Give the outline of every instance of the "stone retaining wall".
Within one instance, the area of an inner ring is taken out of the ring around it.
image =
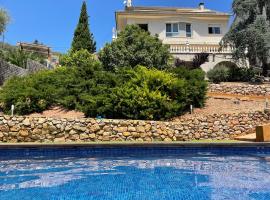
[[[213,115],[203,117],[184,119],[174,122],[139,121],[127,120],[112,120],[82,119],[75,120],[67,119],[36,118],[20,117],[0,116],[0,142],[81,142],[114,141],[164,141],[168,142],[173,141],[184,141],[206,139],[213,139],[217,140],[226,139],[232,139],[237,136],[254,132],[257,125],[270,122],[270,115],[259,112],[252,113]]]
[[[28,74],[34,73],[41,70],[46,69],[47,69],[47,67],[35,61],[29,60],[27,62],[27,68],[25,69],[9,63],[5,61],[1,60],[0,61],[0,85],[1,85],[8,79],[14,76],[24,76]]]
[[[257,85],[253,85],[245,83],[222,83],[220,84],[209,84],[209,90],[207,91],[214,93],[232,94],[243,95],[247,95],[262,96],[266,96],[270,95],[270,84]]]

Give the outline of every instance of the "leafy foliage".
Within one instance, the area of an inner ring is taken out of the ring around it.
[[[222,66],[216,67],[213,69],[209,71],[208,70],[207,76],[211,82],[217,83],[224,82],[228,81],[230,75],[229,68],[223,65]]]
[[[74,52],[79,50],[84,49],[88,50],[90,53],[94,53],[96,50],[96,43],[94,40],[93,34],[90,32],[88,19],[87,8],[86,2],[84,0],[81,10],[80,18],[77,27],[75,31],[73,40],[72,45],[72,49],[70,49]]]
[[[174,62],[174,66],[177,67],[182,67],[187,68],[191,70],[193,69],[197,69],[200,68],[201,65],[208,61],[209,57],[209,54],[207,53],[199,53],[195,55],[192,61],[186,61],[179,59],[181,58],[176,58]]]
[[[198,106],[202,106],[204,102],[206,90],[206,84],[203,78],[203,73],[199,71],[171,72],[166,72],[155,69],[147,69],[146,67],[140,66],[133,68],[122,68],[116,73],[105,71],[102,67],[101,63],[85,50],[81,50],[64,59],[64,63],[69,66],[64,67],[60,67],[52,71],[42,71],[29,76],[11,79],[5,83],[0,94],[0,102],[3,102],[3,108],[5,112],[9,111],[11,105],[14,104],[17,114],[28,114],[34,112],[40,112],[53,105],[60,105],[68,109],[75,109],[84,112],[87,117],[93,117],[100,116],[111,118],[146,119],[152,120],[167,119],[179,115],[187,110],[190,104]]]
[[[157,36],[154,37],[150,35],[150,33],[143,30],[139,27],[135,25],[128,25],[120,34],[119,32],[118,38],[110,44],[106,44],[99,54],[99,59],[103,64],[105,69],[111,71],[116,71],[124,67],[129,67],[133,68],[139,65],[148,66],[146,67],[150,68],[156,67],[158,69],[164,69],[168,68],[170,56],[169,50],[168,46],[162,44],[162,43]]]
[[[5,48],[0,49],[0,59],[2,59],[6,61],[19,67],[26,68],[27,66],[27,62],[29,59],[32,60],[39,61],[37,62],[44,63],[45,61],[45,57],[35,53],[26,52],[16,47],[14,47],[5,44],[4,47]]]
[[[226,35],[223,40],[225,45],[232,45],[235,47],[234,54],[233,53],[235,59],[240,59],[245,60],[247,57],[251,65],[252,66],[261,67],[263,68],[265,75],[270,68],[270,62],[269,58],[270,54],[270,5],[269,0],[234,0],[233,6],[233,10],[235,14],[235,19],[232,25],[230,31]],[[248,50],[248,52],[245,51]]]
[[[2,35],[6,29],[6,27],[8,24],[10,20],[10,18],[7,12],[8,11],[3,10],[5,9],[0,9],[0,35]]]
[[[193,69],[197,69],[200,68],[201,65],[208,61],[209,57],[209,54],[207,53],[198,53],[198,55],[197,53],[193,59],[192,64],[193,62]]]
[[[255,71],[251,68],[245,68],[237,67],[237,66],[224,63],[217,66],[213,69],[208,72],[207,75],[210,81],[215,82],[213,83],[228,82],[252,82],[255,77]]]
[[[192,105],[196,107],[203,107],[206,99],[207,86],[207,82],[205,80],[205,72],[201,69],[195,69],[191,70],[186,68],[181,67],[179,68],[174,68],[172,72],[180,79],[185,79],[187,82],[186,89],[186,93],[187,97],[186,102],[187,105]]]

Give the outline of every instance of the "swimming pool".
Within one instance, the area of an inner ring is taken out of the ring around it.
[[[251,199],[270,200],[270,148],[228,148],[210,147],[204,148],[194,147],[190,148],[178,147],[130,147],[96,148],[79,147],[81,148],[32,148],[0,150],[0,200],[31,200],[35,199],[44,200],[183,200],[202,200],[206,199],[223,200],[244,200]]]

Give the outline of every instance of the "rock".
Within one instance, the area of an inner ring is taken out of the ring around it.
[[[29,118],[27,118],[21,123],[25,126],[30,126],[31,124]]]
[[[54,125],[50,125],[52,126],[48,126],[50,127],[48,128],[50,132],[54,132],[58,130],[57,129]]]
[[[40,129],[34,129],[33,132],[33,134],[37,134],[38,135],[42,134],[42,130]]]
[[[129,132],[125,132],[124,131],[123,136],[127,137],[131,136],[131,133]]]
[[[23,137],[25,137],[29,136],[29,131],[25,129],[23,129],[19,131],[19,135]]]
[[[138,126],[136,129],[136,131],[140,133],[144,133],[145,132],[145,128],[142,126]]]
[[[84,133],[82,134],[80,134],[80,139],[83,140],[90,138],[88,137],[90,136]]]
[[[65,137],[60,137],[62,138],[56,138],[55,137],[54,142],[59,143],[64,143],[66,141]]]
[[[91,139],[95,139],[96,138],[96,134],[89,134],[89,138]]]
[[[139,138],[140,137],[140,133],[136,132],[132,132],[132,136],[135,138]]]
[[[39,118],[38,123],[41,124],[45,123],[46,122],[46,118]]]
[[[164,142],[172,142],[172,139],[170,138],[166,138],[165,137]]]
[[[195,139],[200,139],[201,137],[201,136],[199,133],[195,133]]]
[[[122,133],[127,132],[128,128],[127,130],[127,127],[115,127],[113,130],[119,133]]]
[[[0,133],[0,138],[3,138],[4,136],[4,135],[1,131]]]
[[[75,125],[73,128],[73,129],[78,131],[85,132],[86,131],[86,127],[82,127],[78,125]]]
[[[131,126],[129,126],[128,129],[129,132],[136,132],[136,128]]]
[[[6,125],[0,125],[0,132],[9,132],[9,127]]]
[[[72,129],[69,133],[71,135],[77,134],[77,131],[76,131]]]
[[[89,128],[90,133],[95,133],[101,129],[99,125],[97,124],[90,125],[92,124],[88,125],[88,130]]]

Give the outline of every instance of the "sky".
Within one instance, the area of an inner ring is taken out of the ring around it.
[[[53,48],[53,50],[64,53],[70,48],[74,31],[78,22],[81,7],[83,0],[0,0],[0,8],[4,8],[8,11],[11,17],[11,22],[9,25],[5,34],[5,41],[13,45],[20,41],[23,42],[32,42],[36,40]],[[88,13],[90,17],[90,29],[94,36],[97,43],[97,48],[99,49],[112,40],[112,30],[115,25],[115,11],[124,9],[123,0],[86,0],[88,8]],[[227,12],[231,12],[231,5],[233,0],[133,0],[133,6],[166,6],[189,7],[197,7],[200,2],[204,2],[207,8],[219,11]]]

